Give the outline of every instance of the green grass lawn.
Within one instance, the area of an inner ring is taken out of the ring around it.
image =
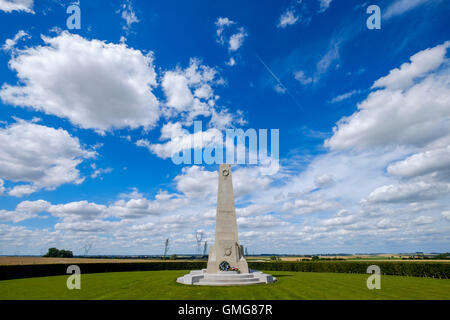
[[[368,275],[360,274],[284,272],[272,272],[279,280],[274,284],[237,287],[211,287],[182,285],[175,282],[176,277],[184,275],[188,271],[148,271],[144,272],[127,272],[88,274],[82,275],[81,290],[67,290],[66,285],[67,276],[58,276],[0,281],[0,299],[148,299],[173,299],[177,300],[192,299],[224,299],[229,300],[252,299],[450,299],[450,280],[392,276],[381,276],[381,290],[368,290],[366,286]]]

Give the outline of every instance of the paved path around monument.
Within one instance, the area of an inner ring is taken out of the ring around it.
[[[82,290],[67,290],[66,285],[67,276],[59,276],[0,281],[0,299],[182,299],[226,299],[230,300],[251,299],[379,299],[450,299],[450,280],[412,277],[388,276],[381,276],[381,290],[368,290],[366,286],[367,275],[361,274],[319,273],[285,272],[271,272],[279,280],[275,283],[263,285],[231,287],[186,286],[176,283],[175,279],[188,271],[178,270],[176,271],[158,271],[88,274],[82,275]]]

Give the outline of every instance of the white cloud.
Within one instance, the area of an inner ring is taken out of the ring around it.
[[[257,167],[233,167],[233,178],[239,227],[245,230],[239,234],[241,241],[253,252],[283,252],[308,253],[326,250],[330,252],[383,250],[395,247],[414,250],[418,245],[425,247],[450,241],[447,222],[441,218],[450,219],[450,213],[441,210],[448,207],[449,186],[430,174],[440,175],[448,169],[438,159],[446,155],[449,140],[442,136],[411,146],[399,146],[396,140],[391,147],[389,139],[376,145],[381,147],[360,150],[334,150],[307,160],[289,159],[287,167],[274,176],[261,176]],[[136,189],[126,195],[122,194],[107,204],[97,204],[84,200],[61,204],[49,205],[46,211],[62,220],[51,230],[33,230],[22,227],[0,224],[0,246],[7,248],[21,248],[21,244],[28,243],[24,250],[36,250],[36,246],[49,246],[45,244],[69,243],[76,249],[89,238],[100,253],[159,253],[163,252],[164,240],[170,237],[173,252],[193,252],[195,248],[194,230],[203,229],[208,243],[213,242],[215,209],[217,193],[217,170],[209,171],[202,167],[186,167],[171,183],[175,193],[160,190],[154,198],[147,198]],[[182,150],[184,136],[189,142],[194,137],[182,128],[187,124],[172,119],[161,129],[161,143],[157,148],[161,156],[172,155],[172,149]],[[177,69],[184,76],[191,95],[207,104],[212,118],[219,112],[208,104],[209,99],[215,98],[212,85],[189,85],[190,78],[197,78],[198,70],[187,75],[187,69]],[[23,221],[37,214],[23,205],[12,211],[0,211],[0,221]],[[179,108],[167,106],[168,113],[177,114],[189,113],[190,107]],[[427,72],[414,80],[412,85],[419,84],[428,77]],[[156,144],[141,139],[141,145],[150,148]],[[220,119],[227,119],[231,114],[223,114]],[[177,137],[181,138],[179,143],[171,142]],[[334,215],[334,211],[340,208],[344,209]],[[359,205],[362,197],[368,200]],[[367,117],[361,125],[373,118]],[[442,77],[446,68],[440,70]]]
[[[77,138],[73,137],[66,131],[62,129],[55,129],[30,122],[19,120],[17,122],[0,129],[0,148],[2,151],[0,154],[0,178],[14,182],[25,182],[30,184],[22,185],[16,185],[13,189],[9,191],[9,195],[19,196],[31,193],[41,188],[51,189],[66,183],[80,183],[84,180],[80,175],[77,167],[84,159],[94,157],[96,153],[92,151],[88,151],[83,148]]]
[[[231,56],[228,62],[226,62],[226,65],[231,66],[237,65],[236,64],[236,62],[234,58],[232,57]]]
[[[244,27],[238,27],[235,22],[228,18],[219,17],[215,22],[216,28],[216,41],[223,46],[228,44],[228,51],[229,55],[236,52],[242,46],[245,39],[248,35]],[[236,57],[231,57],[226,64],[233,67],[236,63]]]
[[[9,51],[13,49],[14,49],[17,44],[18,41],[24,38],[29,37],[28,33],[22,30],[21,30],[16,33],[16,35],[11,39],[7,39],[2,47],[3,50],[5,51]]]
[[[354,215],[339,215],[339,213],[336,217],[328,219],[325,219],[321,221],[321,225],[328,226],[336,226],[347,225],[352,224],[358,221],[359,221],[358,217]]]
[[[243,117],[243,111],[239,110],[235,113],[230,113],[227,108],[223,108],[219,110],[213,109],[211,111],[212,115],[208,127],[217,129],[222,131],[227,128],[233,127],[237,124],[243,127],[247,122]]]
[[[180,154],[183,150],[192,155],[192,150],[197,149],[212,148],[217,145],[222,147],[224,143],[224,135],[221,130],[231,127],[237,123],[242,125],[246,122],[240,117],[241,113],[234,114],[230,114],[226,108],[218,111],[211,107],[207,111],[204,116],[211,115],[207,130],[202,129],[192,134],[182,126],[185,124],[189,125],[194,117],[191,113],[185,122],[169,122],[163,125],[161,129],[161,135],[159,139],[162,143],[152,143],[146,139],[139,139],[136,143],[137,146],[144,147],[154,154],[163,159],[171,158],[172,156]]]
[[[217,142],[223,143],[222,130],[235,124],[244,124],[245,122],[239,109],[235,114],[229,113],[228,109],[216,105],[219,98],[214,92],[214,86],[224,84],[223,79],[219,77],[216,69],[204,65],[197,59],[191,59],[189,67],[182,69],[178,67],[174,70],[165,72],[162,81],[162,88],[166,96],[165,113],[168,118],[172,117],[180,116],[180,121],[176,122],[170,121],[162,126],[160,140],[164,143],[153,143],[145,139],[139,139],[136,143],[137,146],[145,147],[151,152],[164,159],[170,158],[173,155],[185,150],[189,150],[201,144],[204,148],[212,145]],[[190,133],[183,126],[189,127],[192,126],[194,119],[201,117],[210,117],[207,130],[195,133]]]
[[[49,207],[49,203],[46,201],[42,200],[39,200],[35,201],[24,201],[18,204],[16,208],[16,211],[33,212],[41,212],[46,211]]]
[[[319,0],[320,10],[319,8],[319,13],[326,11],[329,7],[332,1],[333,0]]]
[[[336,202],[328,201],[324,199],[297,199],[292,202],[287,202],[283,204],[282,210],[292,212],[292,213],[301,215],[303,214],[307,214],[333,210],[337,208],[338,204]]]
[[[439,235],[441,241],[445,241],[445,235],[434,230],[435,222],[427,224],[412,222],[416,217],[410,217],[413,211],[436,219],[434,212],[437,206],[409,206],[401,213],[396,211],[396,219],[362,213],[357,215],[345,209],[330,217],[323,218],[326,212],[299,217],[287,213],[279,214],[282,205],[292,201],[274,200],[273,196],[278,191],[308,190],[314,186],[314,180],[332,163],[336,182],[325,191],[314,191],[315,197],[304,197],[310,204],[324,202],[333,203],[333,199],[342,198],[341,206],[351,202],[380,181],[376,175],[385,162],[389,162],[387,158],[374,155],[369,158],[360,157],[356,159],[326,155],[320,165],[316,162],[302,174],[279,175],[275,185],[259,179],[258,170],[238,167],[233,170],[239,228],[244,230],[239,233],[240,241],[254,252],[267,252],[268,245],[271,252],[301,252],[308,253],[326,248],[331,252],[339,252],[341,248],[348,248],[348,241],[359,243],[351,249],[370,248],[374,249],[385,248],[387,243],[409,243],[419,241],[422,245],[434,240],[428,234]],[[153,200],[146,199],[136,188],[128,195],[118,195],[123,199],[104,207],[105,216],[88,207],[94,214],[90,215],[74,209],[76,214],[62,217],[54,231],[41,233],[21,228],[14,229],[0,224],[1,243],[5,245],[14,238],[13,248],[18,248],[20,243],[36,239],[34,246],[45,243],[44,239],[53,243],[69,239],[74,248],[81,248],[87,237],[101,253],[118,252],[139,254],[145,248],[146,252],[158,253],[163,252],[164,240],[169,237],[172,245],[171,250],[178,252],[192,252],[196,244],[193,230],[204,229],[207,242],[213,242],[215,210],[217,191],[217,171],[208,171],[201,167],[186,167],[174,181],[178,194],[159,191]],[[382,164],[377,163],[372,176],[367,173],[368,167],[379,158]],[[360,186],[361,192],[348,192],[354,189],[354,185]],[[116,217],[120,221],[105,220],[106,216]],[[107,242],[97,235],[108,235]],[[65,207],[64,213],[71,212],[62,204],[55,206]],[[366,181],[369,186],[365,186],[361,181]],[[351,179],[341,179],[346,175]],[[398,158],[395,154],[389,158]],[[28,239],[22,238],[25,233]]]
[[[170,194],[165,191],[159,191],[153,201],[140,196],[134,196],[127,200],[122,199],[115,202],[108,207],[108,211],[111,216],[120,218],[133,219],[165,215],[166,213],[174,211],[187,205],[187,201],[186,198],[178,194]]]
[[[313,79],[311,77],[307,77],[304,72],[305,71],[299,70],[295,72],[294,71],[294,76],[296,80],[300,82],[301,84],[305,85],[309,84],[313,82]]]
[[[428,216],[420,216],[416,218],[412,221],[414,224],[421,225],[430,224],[434,222],[434,219],[432,217]]]
[[[263,170],[259,167],[255,166],[246,167],[236,168],[233,172],[233,181],[234,191],[235,197],[242,197],[246,195],[253,194],[256,192],[266,190],[268,189],[274,177],[275,176],[265,175]]]
[[[4,192],[5,191],[4,182],[1,178],[0,181],[0,194],[1,196]]]
[[[151,55],[144,55],[138,50],[131,49],[122,44],[110,44],[97,40],[89,40],[66,32],[53,38],[43,37],[45,45],[23,50],[10,60],[10,68],[16,71],[20,82],[18,86],[3,84],[0,95],[3,102],[22,107],[31,107],[37,110],[63,118],[82,128],[96,129],[101,132],[115,128],[136,128],[140,127],[151,128],[160,116],[159,103],[150,90],[157,84]]]
[[[280,16],[278,25],[276,26],[279,28],[286,28],[287,26],[294,25],[298,22],[299,18],[299,16],[294,13],[296,12],[290,9],[288,9]]]
[[[229,40],[229,50],[232,51],[237,51],[243,44],[244,40],[247,35],[247,34],[244,28],[241,27],[238,33],[232,35]]]
[[[448,147],[433,149],[415,154],[403,160],[393,163],[387,169],[389,173],[396,176],[409,178],[423,175],[436,172],[446,172],[450,171],[450,146],[446,146]]]
[[[225,18],[219,17],[215,23],[217,27],[218,25],[219,29],[220,27],[229,26],[235,23],[235,22],[226,17]],[[221,32],[218,32],[218,34],[219,36]]]
[[[193,103],[193,96],[188,86],[188,82],[187,78],[183,75],[176,72],[169,71],[165,73],[162,84],[165,93],[168,98],[167,105],[176,109],[183,110],[189,106]]]
[[[405,64],[399,69],[392,70],[388,76],[382,78],[375,82],[374,87],[383,87],[385,88],[371,93],[366,100],[358,105],[358,111],[348,117],[341,119],[334,129],[334,135],[324,143],[332,149],[359,148],[365,148],[390,145],[406,145],[423,146],[450,134],[449,120],[450,116],[450,92],[449,88],[450,78],[450,69],[448,64],[444,64],[446,50],[450,45],[450,41],[444,44],[421,52],[411,57],[411,63]]]
[[[246,207],[240,208],[236,208],[236,215],[239,217],[256,216],[261,214],[268,213],[271,211],[271,206],[264,204],[253,204]]]
[[[111,168],[96,168],[95,164],[92,164],[91,166],[94,170],[95,171],[91,174],[91,178],[94,179],[100,176],[101,178],[101,175],[106,173],[110,173],[114,170]]]
[[[286,88],[281,86],[280,84],[276,84],[274,87],[274,89],[277,93],[281,94],[285,94],[287,90],[286,89]]]
[[[177,176],[174,180],[177,186],[177,190],[181,192],[190,198],[205,197],[214,195],[214,199],[217,192],[217,172],[204,170],[204,168],[196,166],[182,168],[182,174]],[[258,190],[261,191],[267,189],[271,182],[271,178],[267,176],[262,175],[258,167],[247,167],[239,168],[239,167],[232,171],[233,179],[234,194],[236,198],[251,194]]]
[[[182,174],[175,177],[174,181],[176,182],[177,189],[188,197],[193,198],[204,197],[209,196],[217,192],[217,172],[204,170],[201,166],[192,166],[190,167],[184,167],[182,170]]]
[[[225,41],[224,38],[223,33],[226,27],[233,25],[235,22],[226,17],[222,18],[223,17],[219,17],[216,21],[215,24],[217,27],[216,33],[217,35],[217,42],[223,45]]]
[[[53,216],[67,220],[89,220],[99,218],[106,217],[106,212],[107,207],[103,205],[100,205],[83,200],[84,201],[72,202],[66,204],[54,205],[51,206],[47,209]]]
[[[374,83],[373,88],[378,90],[370,93],[366,100],[358,105],[358,111],[349,117],[340,120],[334,130],[334,135],[326,141],[325,145],[336,151],[346,153],[350,159],[364,151],[373,153],[373,165],[377,162],[378,182],[372,185],[376,185],[360,202],[363,211],[372,216],[390,214],[403,215],[405,222],[412,221],[412,226],[430,227],[435,233],[442,228],[435,226],[437,208],[448,205],[448,194],[450,194],[450,170],[447,159],[449,158],[450,125],[450,70],[446,56],[450,41],[436,47],[424,50],[412,56],[409,63],[405,63]],[[412,213],[429,211],[432,216],[422,216],[411,218]],[[377,222],[385,228],[396,228],[392,223]],[[387,157],[376,159],[376,155]],[[358,170],[358,175],[366,169]]]
[[[7,12],[18,11],[23,11],[29,13],[33,13],[34,15],[33,6],[33,0],[0,0],[0,10]]]
[[[332,66],[333,62],[339,59],[339,52],[340,42],[335,40],[336,39],[332,39],[332,40],[329,47],[327,51],[322,57],[317,64],[317,74],[314,80],[317,81],[322,74],[326,73],[328,69]]]
[[[36,201],[24,201],[18,204],[14,211],[0,210],[0,221],[11,221],[15,223],[23,221],[29,219],[37,217],[39,213],[45,211],[50,207],[50,203],[46,201],[42,200],[38,200]]]
[[[175,123],[169,122],[162,127],[160,140],[166,142],[159,144],[151,143],[147,140],[143,139],[136,141],[136,146],[145,147],[151,152],[163,159],[171,158],[172,156],[181,152],[184,150],[189,150],[194,149],[194,146],[200,145],[204,148],[212,145],[217,141],[223,141],[222,134],[218,129],[212,128],[205,131],[201,131],[194,134],[189,133],[187,130],[183,129],[179,122]]]
[[[338,69],[340,66],[338,62],[340,57],[340,47],[343,39],[339,38],[333,37],[330,41],[324,53],[317,62],[314,70],[307,72],[311,75],[307,75],[304,70],[298,70],[294,72],[294,78],[298,81],[303,85],[307,85],[313,83],[318,83],[322,76],[328,72],[331,68]]]
[[[55,224],[54,228],[56,231],[69,233],[86,233],[90,234],[95,233],[108,233],[108,234],[112,232],[116,229],[122,226],[124,224],[121,222],[107,221],[101,220],[93,220],[89,221],[65,221]]]
[[[334,183],[334,179],[332,175],[328,174],[323,174],[319,176],[314,180],[315,185],[320,188],[324,188],[329,186],[333,184]]]
[[[129,31],[131,28],[133,23],[138,23],[139,21],[133,8],[132,1],[128,0],[126,2],[121,5],[121,9],[120,9],[116,12],[121,14],[121,18],[124,20],[126,24],[124,25],[123,29]]]
[[[176,70],[166,71],[163,76],[162,83],[162,88],[167,99],[166,104],[173,112],[177,113],[187,112],[188,118],[191,120],[199,115],[208,116],[211,114],[211,110],[215,105],[216,97],[213,92],[212,86],[222,84],[223,80],[219,78],[217,70],[211,67],[204,65],[197,59],[191,59],[188,67],[184,69],[178,67]]]
[[[272,228],[275,226],[284,226],[288,225],[288,223],[279,219],[278,219],[273,216],[269,215],[264,215],[266,216],[248,217],[241,217],[237,218],[237,222],[239,227],[245,229],[246,228],[254,230],[254,229],[267,228]]]
[[[383,18],[388,19],[389,19],[395,16],[400,15],[419,6],[428,2],[432,2],[433,0],[396,0],[388,6],[383,15]]]
[[[33,193],[39,190],[39,187],[38,187],[34,185],[27,184],[25,185],[19,185],[15,186],[11,189],[8,191],[8,195],[16,197],[22,197]]]
[[[349,92],[335,97],[329,102],[333,103],[337,103],[342,101],[348,99],[356,94],[360,93],[360,90],[353,90]]]
[[[411,87],[417,79],[418,79],[437,69],[441,65],[445,62],[445,58],[447,50],[450,46],[450,41],[448,41],[443,44],[435,47],[426,49],[411,56],[410,61],[401,65],[400,68],[396,68],[390,71],[388,75],[379,79],[373,84],[372,88],[383,88],[394,91],[399,89],[404,90]]]
[[[441,214],[443,218],[450,221],[450,210],[446,211],[442,211]]]
[[[420,200],[431,200],[446,194],[450,191],[450,184],[427,183],[427,182],[420,181],[418,182],[412,182],[395,185],[386,185],[378,188],[368,195],[367,200],[363,200],[362,203],[387,203],[410,202],[416,202]]]
[[[90,223],[94,225],[98,222],[111,222],[106,218],[118,218],[122,222],[129,222],[133,219],[140,219],[148,217],[159,216],[169,212],[174,211],[186,205],[187,198],[181,196],[176,194],[170,194],[164,191],[160,191],[153,200],[146,199],[136,191],[126,195],[121,195],[123,199],[118,200],[109,205],[98,204],[84,200],[71,202],[62,204],[52,204],[44,200],[32,201],[24,201],[18,204],[15,210],[11,211],[4,210],[0,210],[0,221],[7,221],[18,222],[36,217],[38,212],[46,212],[54,217],[58,218],[65,224],[70,224],[76,222],[81,222],[86,225]]]

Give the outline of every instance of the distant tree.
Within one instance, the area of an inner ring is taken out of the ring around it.
[[[58,249],[53,247],[54,248],[49,248],[48,251],[44,256],[45,257],[59,257],[59,251]]]
[[[176,260],[177,259],[177,255],[176,254],[172,254],[170,257],[171,260]]]
[[[440,255],[439,253],[436,257],[435,255],[435,259],[450,259],[450,253],[442,253]]]
[[[60,250],[60,257],[67,258],[72,258],[73,256],[73,255],[72,251],[66,250]]]
[[[68,258],[72,258],[73,256],[73,255],[72,251],[66,250],[60,250],[56,248],[52,247],[53,248],[49,248],[48,252],[43,256],[46,257],[57,257]]]
[[[279,257],[275,256],[271,256],[270,259],[270,260],[274,261],[278,261],[281,260]]]

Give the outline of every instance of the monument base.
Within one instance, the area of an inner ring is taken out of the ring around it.
[[[203,269],[201,270],[195,270],[177,279],[178,283],[189,285],[221,286],[239,286],[259,284],[266,284],[275,282],[276,278],[271,275],[265,274],[263,272],[252,270],[248,273],[240,273],[233,271],[222,271],[217,273],[211,274],[207,273],[207,269]]]
[[[217,241],[210,249],[207,266],[207,274],[215,274],[221,271],[220,264],[226,262],[230,267],[234,267],[239,269],[242,274],[248,274],[249,270],[247,262],[245,259],[243,246],[234,241],[225,241]]]

